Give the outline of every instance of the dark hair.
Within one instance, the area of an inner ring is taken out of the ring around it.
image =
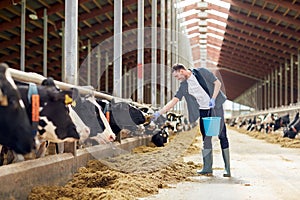
[[[186,69],[186,68],[183,64],[179,63],[175,64],[172,66],[172,72],[177,71],[181,69],[187,70]]]

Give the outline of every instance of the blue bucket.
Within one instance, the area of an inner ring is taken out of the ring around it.
[[[203,122],[206,136],[218,136],[220,132],[220,127],[221,117],[205,117],[204,119],[203,117]]]

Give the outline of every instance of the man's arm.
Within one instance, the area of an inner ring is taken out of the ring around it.
[[[214,81],[214,89],[213,93],[212,98],[216,99],[217,96],[220,90],[221,86],[221,82],[217,79],[218,80]]]
[[[163,114],[167,112],[174,107],[177,103],[178,101],[179,103],[179,99],[177,97],[173,97],[172,100],[171,100],[158,112],[161,114]]]

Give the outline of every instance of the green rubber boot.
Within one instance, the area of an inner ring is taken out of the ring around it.
[[[202,152],[203,162],[203,166],[202,170],[197,170],[197,174],[209,176],[212,176],[212,165],[213,161],[212,156],[212,149],[203,149]]]
[[[230,166],[230,161],[229,148],[225,148],[227,149],[222,149],[222,154],[225,166],[225,170],[223,176],[224,177],[231,177]]]

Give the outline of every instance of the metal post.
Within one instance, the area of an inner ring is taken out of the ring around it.
[[[291,55],[290,66],[290,104],[293,104],[294,102],[294,88],[293,90],[294,86],[293,88],[294,84],[294,62],[293,55]]]
[[[21,47],[20,53],[21,51],[20,60],[20,69],[21,71],[25,71],[25,43],[26,23],[26,0],[22,0],[21,5],[21,45],[20,49]]]
[[[122,97],[122,80],[121,82],[122,74],[122,0],[116,0],[118,1],[114,1],[114,57],[113,61],[114,69],[113,68],[114,74],[114,88],[113,95],[118,97]]]
[[[270,74],[268,74],[268,79],[267,84],[268,82],[268,86],[267,91],[268,89],[267,96],[268,94],[267,98],[268,99],[267,104],[267,106],[268,110],[271,106],[271,81]]]
[[[47,10],[45,7],[44,12],[44,19],[43,23],[44,27],[43,34],[44,32],[43,39],[43,73],[44,77],[47,77],[47,48],[48,32],[48,21]]]
[[[285,104],[283,105],[288,105],[288,64],[286,59],[285,61]]]
[[[78,81],[77,66],[78,68],[78,0],[66,0],[65,3],[65,34],[68,37],[64,37],[65,41],[65,68],[65,82],[77,85]]]
[[[270,85],[271,89],[270,93],[271,107],[274,108],[274,75],[272,75],[276,72],[274,70],[272,73],[271,71],[270,78]]]
[[[275,68],[275,87],[274,85],[275,91],[275,109],[278,105],[278,70],[279,69]]]
[[[69,36],[68,37],[64,37],[65,59],[64,57],[65,65],[65,82],[70,84],[77,85],[78,83],[78,76],[77,72],[78,64],[78,0],[66,0],[65,3],[65,35]],[[76,142],[71,142],[73,143],[64,143],[65,147],[64,146],[65,152],[70,152],[74,154],[76,157]]]
[[[91,48],[91,43],[89,38],[88,40],[88,45],[87,52],[88,50],[87,55],[87,85],[91,85],[91,54],[90,56]]]
[[[65,81],[65,70],[66,72],[65,65],[65,53],[64,40],[65,42],[64,35],[64,22],[62,22],[62,26],[61,30],[62,28],[61,37],[61,53],[62,51],[61,56],[61,77],[62,81]]]
[[[267,109],[267,77],[265,77],[264,86],[264,109]]]
[[[279,69],[280,73],[279,71],[280,76],[279,85],[279,102],[280,100],[279,105],[282,106],[283,104],[283,68],[280,63]]]
[[[171,47],[172,49],[171,40],[172,27],[171,18],[171,11],[172,7],[171,0],[168,0],[167,3],[167,81],[167,101],[170,101],[171,99],[171,55],[172,52]]]
[[[127,83],[128,79],[128,74],[127,65],[125,65],[124,68],[124,77],[123,84],[124,88],[123,89],[124,93],[123,96],[124,98],[128,98],[127,95],[128,91],[127,93],[128,87],[129,84]]]
[[[156,97],[157,91],[157,49],[157,0],[152,0],[152,15],[151,13],[152,20],[151,39],[152,39],[151,44],[152,48],[151,49],[151,72],[151,101],[152,105],[156,107],[157,105]]]
[[[109,59],[108,52],[106,52],[105,57],[105,70],[106,68],[105,73],[105,90],[108,94],[109,91],[108,90],[109,88],[108,87],[109,81],[108,83],[109,68]]]
[[[144,0],[138,0],[138,45],[137,71],[137,102],[142,103],[144,100],[144,55]]]
[[[161,0],[161,22],[160,45],[161,43],[160,50],[160,64],[161,62],[160,69],[160,104],[162,107],[165,103],[165,33],[166,35],[165,28],[165,0]]]
[[[297,79],[298,77],[297,83],[298,81],[297,85],[297,89],[298,93],[297,98],[298,99],[297,102],[300,103],[300,49],[298,49],[297,62]]]
[[[101,89],[100,78],[101,80],[101,52],[100,45],[98,45],[97,48],[97,75],[96,79],[98,87],[98,91],[102,90]]]

